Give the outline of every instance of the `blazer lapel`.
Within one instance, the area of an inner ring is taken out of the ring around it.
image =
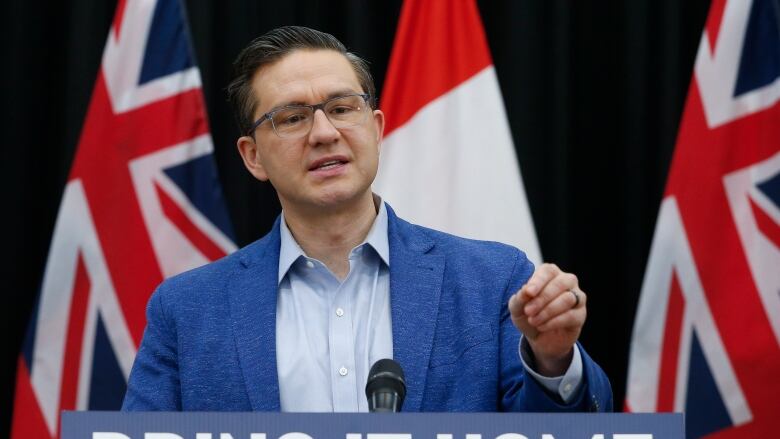
[[[444,267],[444,256],[427,253],[434,247],[433,241],[408,223],[398,218],[388,205],[388,229],[390,252],[390,292],[394,358],[404,370],[407,390],[403,411],[420,411],[432,345],[440,298]]]
[[[242,251],[241,266],[232,278],[228,286],[233,333],[251,405],[253,411],[280,411],[280,405],[276,353],[276,309],[278,290],[278,267],[280,240],[278,218],[273,229],[266,237]]]

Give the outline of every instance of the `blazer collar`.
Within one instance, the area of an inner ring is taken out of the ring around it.
[[[239,260],[241,265],[228,284],[233,333],[252,411],[280,411],[280,404],[276,352],[276,311],[278,288],[277,282],[280,246],[279,219],[277,218],[271,232],[261,239],[239,251]]]
[[[394,360],[400,364],[404,371],[407,390],[403,411],[420,411],[430,357],[442,286],[444,267],[444,255],[433,254],[434,242],[424,231],[425,229],[415,226],[397,217],[394,211],[387,205],[389,225],[388,232],[390,251],[390,291]]]

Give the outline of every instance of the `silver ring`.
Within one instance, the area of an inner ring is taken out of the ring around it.
[[[572,308],[576,308],[579,305],[580,301],[579,295],[573,290],[567,290],[570,292],[574,295],[575,299],[575,303]]]

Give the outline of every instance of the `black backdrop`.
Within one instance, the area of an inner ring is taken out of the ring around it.
[[[630,333],[656,216],[690,79],[694,59],[710,0],[610,0],[595,2],[555,0],[483,0],[479,5],[507,110],[543,257],[578,275],[583,289],[589,293],[589,317],[582,338],[587,348],[611,378],[618,410],[623,402]],[[2,198],[6,204],[2,274],[4,301],[0,308],[3,339],[0,362],[0,438],[9,431],[17,357],[41,277],[57,211],[113,15],[115,1],[80,0],[41,2],[13,0],[2,3],[0,17],[4,66],[0,67],[2,139]],[[287,24],[307,25],[332,33],[370,61],[380,92],[402,1],[341,0],[337,1],[295,0],[270,2],[239,0],[224,2],[187,0],[194,47],[201,70],[219,171],[240,246],[265,234],[280,208],[271,187],[256,183],[243,168],[233,145],[236,135],[223,90],[229,80],[231,60],[248,41],[272,27]]]

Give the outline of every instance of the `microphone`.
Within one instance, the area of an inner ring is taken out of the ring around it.
[[[406,388],[403,370],[399,364],[391,359],[380,359],[371,368],[368,377],[365,391],[368,401],[369,412],[400,412],[406,393]]]

